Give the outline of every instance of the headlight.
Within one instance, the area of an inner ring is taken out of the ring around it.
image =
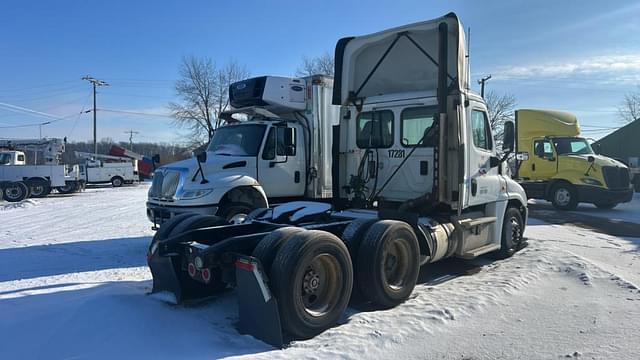
[[[602,186],[603,184],[599,181],[595,179],[591,178],[582,178],[581,181],[586,184],[591,185],[598,186]]]
[[[198,198],[203,197],[209,194],[214,190],[212,189],[199,189],[197,190],[188,190],[184,191],[180,197],[180,199],[194,199]]]

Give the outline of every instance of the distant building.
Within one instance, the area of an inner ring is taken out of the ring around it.
[[[636,120],[624,126],[595,142],[593,145],[594,150],[600,154],[610,157],[622,160],[633,167],[639,167],[638,162],[640,158],[640,119],[636,119]]]

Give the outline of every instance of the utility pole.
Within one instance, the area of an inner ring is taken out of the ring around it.
[[[94,154],[97,154],[97,145],[96,122],[96,86],[108,86],[109,84],[104,81],[96,79],[92,77],[87,75],[81,79],[88,81],[92,83],[93,89],[93,136],[94,150]]]
[[[481,96],[484,100],[484,94],[485,84],[490,78],[491,80],[491,75],[489,75],[485,77],[479,80],[478,79],[478,84],[482,85],[481,86]]]
[[[129,150],[133,151],[132,144],[132,139],[134,134],[138,134],[140,132],[136,131],[130,130],[129,131],[125,131],[126,134],[129,134],[129,140],[130,146]]]

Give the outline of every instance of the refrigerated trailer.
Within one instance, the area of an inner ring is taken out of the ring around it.
[[[526,195],[521,186],[505,174],[505,160],[514,147],[514,123],[506,123],[503,149],[506,155],[498,156],[483,98],[469,90],[463,29],[456,15],[452,13],[438,19],[407,25],[373,34],[340,39],[336,47],[333,104],[340,106],[339,123],[334,131],[331,163],[322,164],[333,175],[332,203],[297,201],[254,211],[241,223],[231,225],[222,217],[186,213],[173,217],[161,226],[149,246],[148,262],[153,278],[153,292],[170,292],[178,302],[213,295],[228,286],[238,287],[239,330],[280,347],[284,340],[310,338],[336,324],[350,301],[366,301],[379,308],[393,307],[407,300],[416,283],[420,266],[451,257],[470,259],[488,253],[507,258],[522,246],[527,214]]]

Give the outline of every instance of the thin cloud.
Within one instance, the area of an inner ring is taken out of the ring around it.
[[[573,60],[561,62],[549,62],[540,64],[536,64],[509,66],[497,69],[492,72],[494,80],[527,80],[525,79],[537,80],[571,78],[593,81],[595,83],[625,83],[634,84],[640,82],[640,54],[627,54],[625,55],[613,55],[595,56],[577,60]]]

